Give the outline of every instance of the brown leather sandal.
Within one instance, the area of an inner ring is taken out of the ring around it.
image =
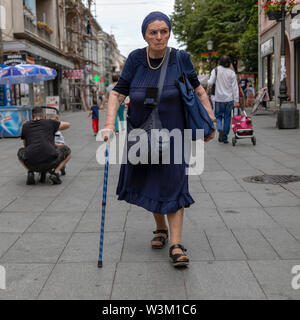
[[[158,236],[154,237],[151,241],[151,243],[156,242],[161,242],[161,244],[159,245],[155,244],[154,246],[152,243],[152,248],[155,249],[162,249],[164,247],[168,240],[168,230],[157,230],[152,232],[154,233],[152,234],[165,234],[166,236],[167,237],[162,236]]]

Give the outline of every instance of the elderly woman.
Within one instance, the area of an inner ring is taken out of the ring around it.
[[[162,249],[168,241],[168,228],[165,217],[167,217],[170,233],[170,244],[169,255],[175,267],[185,266],[189,265],[189,259],[182,244],[182,232],[184,209],[190,207],[194,202],[188,190],[188,177],[186,173],[186,164],[176,164],[172,163],[167,165],[133,165],[129,163],[122,165],[117,190],[118,199],[144,208],[153,213],[156,226],[151,244],[153,249]],[[152,110],[144,105],[145,96],[147,87],[153,87],[157,86],[161,68],[165,58],[171,30],[170,19],[164,14],[160,12],[152,12],[144,20],[142,27],[142,33],[148,47],[131,52],[126,62],[119,80],[110,95],[107,110],[106,123],[103,132],[104,139],[107,140],[114,129],[116,116],[119,107],[128,95],[131,101],[128,116],[130,120],[137,128],[145,122]],[[185,123],[184,106],[181,100],[180,93],[175,82],[179,77],[176,59],[176,49],[171,48],[165,81],[158,110],[163,127],[170,131],[176,128],[182,131],[186,128]],[[189,56],[186,52],[185,56],[190,66],[189,79],[214,123],[215,119],[207,94],[200,84]],[[214,133],[205,140],[208,141],[214,137]]]

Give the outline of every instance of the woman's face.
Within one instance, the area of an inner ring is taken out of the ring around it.
[[[148,25],[145,35],[145,39],[148,44],[150,49],[153,51],[162,51],[167,48],[169,37],[170,39],[170,32],[168,26],[165,21],[156,20]]]

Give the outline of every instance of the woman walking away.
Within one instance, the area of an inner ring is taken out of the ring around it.
[[[115,131],[117,135],[119,132],[119,124],[118,122],[120,119],[121,129],[124,130],[124,117],[125,103],[122,103],[119,108],[117,112],[116,120],[115,125]],[[102,109],[102,108],[104,109],[105,102],[108,100],[111,93],[114,88],[118,82],[119,78],[120,77],[116,74],[115,73],[112,77],[112,84],[109,85],[106,90],[107,90],[106,93],[105,97],[103,100],[100,108]]]
[[[92,114],[92,126],[94,133],[95,137],[96,136],[99,130],[99,106],[97,104],[97,100],[95,99],[93,99],[93,105],[90,110],[88,117],[90,117]]]
[[[179,129],[183,133],[185,126],[184,106],[178,89],[175,82],[179,78],[176,55],[177,49],[167,47],[171,29],[170,18],[161,12],[153,12],[146,17],[142,25],[142,33],[148,47],[131,52],[124,66],[120,79],[110,94],[108,103],[105,128],[102,132],[103,140],[108,140],[115,128],[115,121],[118,108],[124,101],[126,96],[130,95],[130,106],[128,110],[128,119],[138,128],[144,123],[153,109],[144,104],[147,88],[157,87],[159,77],[168,49],[170,53],[165,80],[158,109],[160,119],[164,128],[168,130]],[[184,210],[194,203],[188,188],[188,177],[186,173],[187,166],[183,160],[181,165],[174,162],[174,150],[170,150],[171,160],[170,164],[154,164],[142,165],[122,164],[119,179],[117,190],[118,199],[141,207],[152,212],[156,226],[151,244],[153,249],[160,249],[164,247],[168,240],[170,228],[170,244],[169,255],[174,267],[187,266],[190,262],[182,242],[182,233]],[[184,52],[183,56],[190,68],[188,75],[189,79],[213,121],[215,118],[207,94],[200,84],[188,53]],[[211,140],[214,136],[214,131],[207,140]],[[171,143],[171,149],[175,147]]]

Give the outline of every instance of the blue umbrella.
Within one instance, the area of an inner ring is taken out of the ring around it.
[[[38,65],[28,64],[21,64],[19,65],[6,67],[0,70],[0,84],[10,85],[12,84],[29,83],[45,81],[52,80],[57,76],[57,72],[53,69],[48,67]]]

